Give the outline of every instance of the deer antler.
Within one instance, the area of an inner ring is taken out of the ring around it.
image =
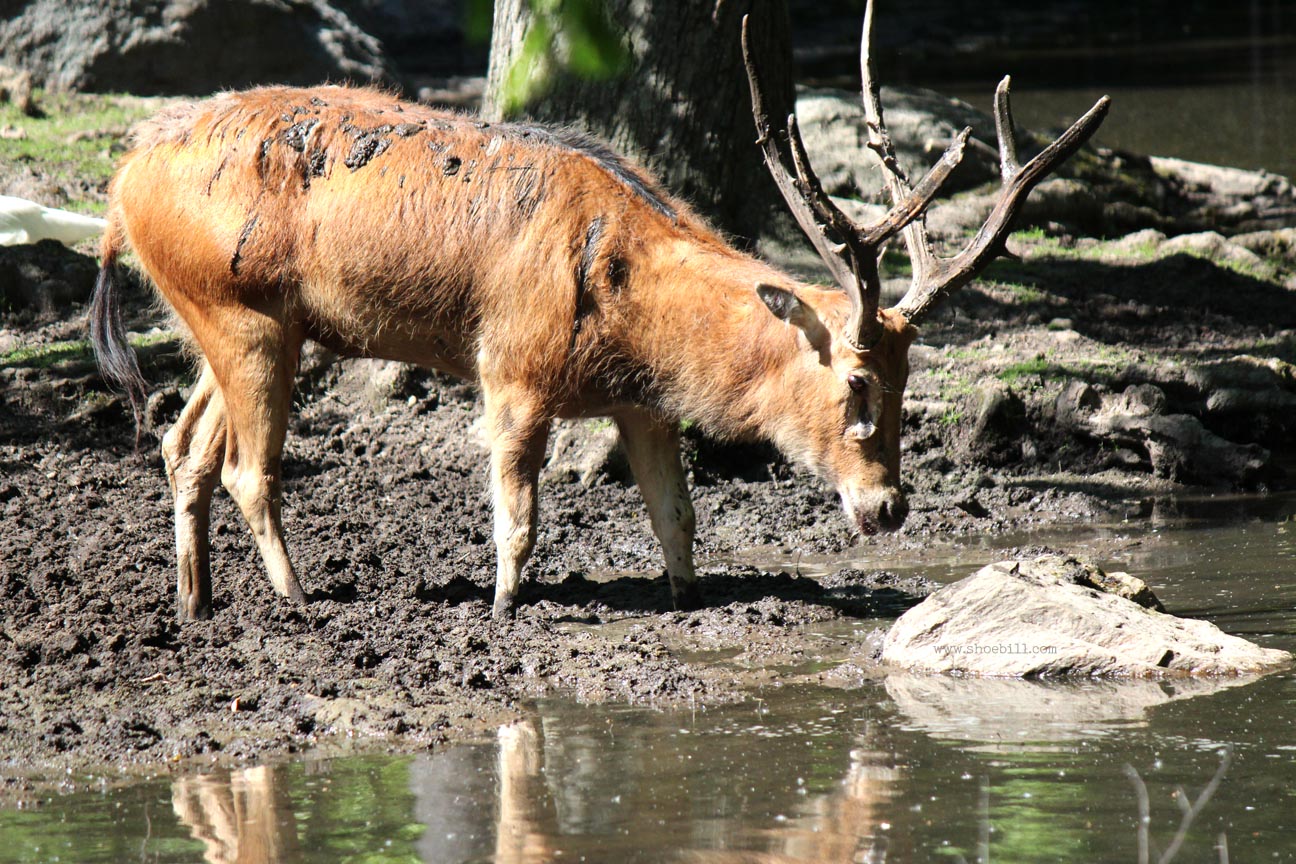
[[[934,255],[923,219],[913,219],[903,232],[912,265],[912,286],[894,308],[912,324],[918,325],[939,302],[977,276],[994,258],[1007,253],[1004,241],[1030,190],[1084,144],[1104,121],[1111,102],[1106,95],[1059,137],[1023,167],[1017,163],[1016,133],[1010,109],[1010,78],[1006,75],[995,90],[994,113],[999,150],[1002,190],[987,220],[964,248],[950,259]],[[883,164],[889,196],[893,202],[904,200],[911,194],[908,181],[896,158],[894,147],[883,121],[878,88],[872,77],[870,50],[873,4],[870,0],[866,5],[860,56],[864,109],[870,140],[868,146],[877,153]]]
[[[743,18],[742,39],[745,65],[752,92],[753,113],[764,160],[791,211],[851,301],[851,314],[845,332],[846,341],[859,352],[873,347],[882,332],[877,315],[881,283],[876,262],[883,243],[902,231],[912,263],[913,280],[910,289],[894,308],[912,324],[918,325],[942,299],[967,283],[999,255],[1007,253],[1003,242],[1030,190],[1088,140],[1106,116],[1111,100],[1105,96],[1055,141],[1024,166],[1017,163],[1015,134],[1009,103],[1009,78],[1005,77],[996,91],[995,114],[1003,189],[988,218],[967,246],[951,259],[933,254],[923,217],[947,177],[960,162],[971,128],[965,128],[955,137],[939,161],[912,187],[899,162],[883,120],[878,88],[872,77],[870,54],[873,2],[866,3],[860,54],[863,100],[870,147],[881,159],[892,209],[878,221],[862,227],[848,218],[829,198],[811,167],[793,114],[782,129],[774,130],[765,107],[758,74],[748,49],[748,21]]]
[[[845,331],[846,340],[857,352],[871,349],[881,336],[881,325],[877,316],[881,286],[876,262],[883,244],[924,212],[953,168],[960,162],[970,128],[956,137],[942,158],[914,188],[892,196],[893,207],[885,216],[870,225],[860,226],[844,214],[831,200],[811,168],[794,114],[789,116],[784,127],[775,131],[769,118],[758,73],[749,50],[748,20],[745,15],[741,26],[744,60],[752,95],[753,114],[765,163],[792,213],[851,302],[851,312]]]

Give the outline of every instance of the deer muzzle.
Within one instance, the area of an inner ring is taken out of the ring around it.
[[[902,526],[909,512],[909,506],[903,493],[894,486],[860,490],[841,490],[841,496],[845,512],[852,525],[864,536],[870,536],[880,532],[894,532]]]

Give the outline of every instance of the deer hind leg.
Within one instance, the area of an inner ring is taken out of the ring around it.
[[[620,413],[615,419],[634,475],[648,509],[652,528],[663,548],[674,608],[683,611],[699,608],[701,601],[693,560],[695,517],[685,473],[681,463],[679,434],[677,425],[660,422],[640,410]]]
[[[212,594],[210,574],[209,531],[210,505],[221,467],[225,448],[225,410],[223,397],[210,367],[204,362],[190,399],[176,422],[163,438],[162,453],[174,502],[178,577],[177,584],[177,612],[181,620],[210,619]]]
[[[491,616],[498,621],[514,615],[523,569],[533,550],[536,536],[538,478],[549,433],[550,417],[531,394],[518,389],[493,387],[483,381],[485,415],[484,424],[490,439],[492,493],[494,509],[494,537],[497,554],[496,591]]]
[[[227,420],[221,481],[242,512],[252,532],[276,593],[302,603],[306,598],[290,560],[282,534],[281,511],[281,465],[294,377],[303,339],[301,333],[271,315],[243,307],[225,307],[213,313],[205,331],[194,328],[201,338],[202,331],[220,335],[203,349],[220,384]]]

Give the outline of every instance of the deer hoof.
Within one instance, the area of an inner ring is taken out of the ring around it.
[[[191,607],[182,597],[177,604],[177,619],[182,623],[187,621],[210,620],[213,616],[211,605],[207,603]]]
[[[701,594],[697,582],[691,582],[683,585],[672,593],[673,604],[676,611],[685,612],[695,611],[703,607]]]
[[[517,599],[513,596],[497,596],[494,601],[492,609],[492,619],[498,622],[512,621],[516,616]]]

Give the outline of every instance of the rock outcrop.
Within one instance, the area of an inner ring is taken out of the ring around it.
[[[325,0],[169,0],[163,3],[137,0],[33,0],[0,21],[0,62],[29,72],[37,85],[53,90],[128,91],[139,94],[207,94],[220,89],[270,83],[316,84],[326,80],[363,82],[395,80],[380,42],[355,24],[342,10]]]
[[[1221,437],[1205,427],[1200,419],[1188,414],[1166,412],[1167,397],[1161,389],[1151,384],[1130,385],[1121,393],[1102,397],[1093,411],[1084,411],[1086,385],[1075,382],[1059,399],[1058,416],[1069,418],[1074,428],[1105,442],[1126,448],[1149,461],[1153,475],[1177,481],[1210,484],[1224,482],[1241,487],[1248,487],[1263,479],[1269,468],[1270,453],[1256,444],[1238,444]]]
[[[1157,602],[1142,582],[1125,574],[1109,574],[1074,559],[1053,555],[1029,560],[992,563],[966,579],[939,590],[899,618],[884,640],[881,658],[886,665],[918,671],[992,677],[1032,677],[1097,676],[1130,677],[1233,675],[1263,672],[1290,661],[1290,653],[1262,647],[1223,632],[1208,621],[1181,618],[1157,611]]]

